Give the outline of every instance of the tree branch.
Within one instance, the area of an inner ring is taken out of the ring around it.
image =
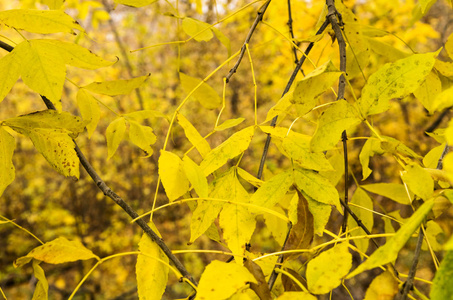
[[[86,158],[74,139],[74,143],[76,152],[82,165],[101,191],[108,197],[110,198],[118,205],[133,219],[134,219],[140,216],[135,212],[131,206],[130,206],[105,183]],[[161,238],[158,236],[144,220],[140,218],[136,222],[142,229],[161,249],[182,275],[196,285],[197,283],[175,255],[171,251]],[[44,96],[41,95],[43,101],[48,109],[56,110],[56,109],[52,102]],[[12,46],[0,41],[0,47],[10,52],[14,49]]]

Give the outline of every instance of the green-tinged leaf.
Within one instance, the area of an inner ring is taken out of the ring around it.
[[[122,115],[128,120],[131,119],[140,122],[146,119],[150,120],[154,118],[163,118],[167,120],[167,121],[171,121],[170,120],[167,115],[155,110],[138,110],[140,111],[136,111]]]
[[[150,75],[142,76],[127,80],[119,80],[99,82],[94,82],[89,85],[82,87],[92,92],[99,94],[110,95],[108,96],[125,95],[131,93],[135,89],[141,86]]]
[[[41,246],[39,246],[32,250],[24,257],[19,258],[15,262],[15,267],[20,267],[25,263],[18,263],[23,262],[28,263],[27,259],[33,258],[50,264],[59,264],[68,262],[72,262],[80,260],[86,260],[94,258],[100,261],[100,258],[94,254],[91,250],[87,249],[81,242],[77,241],[70,241],[63,237],[60,237],[50,242],[48,242]]]
[[[415,91],[421,84],[434,66],[436,53],[429,53],[425,54],[414,54],[406,58],[400,59],[394,63],[386,64],[370,76],[365,86],[362,91],[362,95],[358,103],[360,109],[363,115],[366,116],[383,112],[389,108],[389,100],[403,97]]]
[[[157,0],[114,0],[116,3],[121,4],[128,6],[135,7],[141,7],[152,4],[153,3],[159,1]]]
[[[420,225],[431,210],[434,204],[434,200],[430,199],[423,204],[407,221],[385,245],[379,248],[362,264],[347,276],[347,278],[351,278],[359,274],[364,271],[372,269],[379,266],[384,265],[397,259],[398,253],[406,243],[414,232],[418,229]]]
[[[325,294],[329,292],[340,285],[343,277],[347,275],[352,265],[352,256],[349,252],[347,243],[341,243],[328,250],[323,252],[308,263],[306,273],[308,290],[315,294]]]
[[[4,128],[0,126],[0,196],[2,195],[7,186],[13,182],[15,177],[15,169],[12,161],[12,157],[15,149],[15,141],[14,137],[9,134]]]
[[[126,130],[126,122],[124,118],[120,117],[110,123],[106,130],[106,134],[108,151],[108,159],[110,159],[115,153],[119,145],[124,138]]]
[[[293,132],[293,134],[285,137],[282,142],[282,147],[288,156],[295,162],[305,169],[309,169],[319,171],[328,171],[333,169],[329,162],[326,158],[324,153],[320,152],[312,152],[310,149],[310,143],[311,137]]]
[[[163,252],[158,245],[154,242],[145,234],[143,234],[139,243],[139,247],[140,253],[137,258],[136,271],[137,287],[139,299],[148,300],[160,300],[165,290],[168,279],[169,268],[168,267],[169,259]],[[160,236],[160,234],[154,224],[150,223],[151,228]]]
[[[112,62],[105,60],[97,55],[93,53],[89,50],[79,45],[73,43],[65,42],[59,40],[43,39],[38,40],[34,40],[35,43],[39,43],[44,46],[45,45],[50,48],[54,48],[61,56],[65,64],[85,69],[96,69],[113,65],[117,61]]]
[[[229,138],[217,147],[210,152],[208,154],[201,163],[200,166],[203,170],[206,176],[210,174],[225,164],[228,160],[237,156],[243,152],[248,148],[252,138],[254,134],[254,127],[250,126],[234,134]]]
[[[22,61],[21,70],[21,76],[24,83],[36,92],[45,96],[54,103],[57,109],[61,111],[61,106],[60,99],[61,97],[66,74],[66,68],[65,63],[58,50],[49,46],[49,45],[38,40],[28,40],[22,42],[16,46],[14,50],[17,54],[18,58]]]
[[[446,50],[450,58],[453,59],[453,33],[451,33],[446,42],[444,46],[445,50]]]
[[[100,110],[99,105],[95,97],[89,93],[89,92],[82,88],[78,92],[76,97],[78,106],[82,117],[84,121],[90,122],[86,126],[89,139],[91,137],[95,130],[100,119]]]
[[[390,183],[375,183],[377,184],[362,185],[361,187],[367,191],[380,195],[395,201],[399,203],[408,205],[413,197],[413,195],[408,195],[406,188],[402,184]]]
[[[422,246],[422,250],[427,251],[431,249],[434,251],[441,251],[443,250],[443,246],[438,240],[438,236],[440,240],[444,240],[445,238],[445,234],[441,227],[440,226],[436,221],[431,220],[426,223],[426,227],[425,234],[426,238],[429,242],[429,248],[425,239],[423,242]],[[436,204],[436,202],[434,208],[433,206],[433,211],[435,210]]]
[[[217,217],[225,203],[223,202],[206,200],[199,200],[198,205],[192,215],[190,229],[191,227],[191,237],[189,243],[192,243],[208,229]],[[236,175],[235,168],[231,168],[231,169],[215,180],[213,184],[213,188],[210,194],[210,198],[232,200],[237,198],[241,199],[242,198],[248,197],[248,193],[238,181]]]
[[[336,186],[343,177],[345,169],[344,168],[344,154],[339,152],[337,152],[332,155],[332,156],[328,158],[329,165],[330,164],[333,168],[332,170],[324,171],[319,172],[319,174],[326,178],[335,186]]]
[[[317,201],[322,203],[336,206],[341,213],[342,209],[339,199],[339,195],[338,192],[334,186],[328,180],[317,173],[309,170],[299,169],[299,168],[294,171],[295,182],[298,188],[310,197]]]
[[[335,67],[330,60],[313,71],[296,84],[291,102],[297,106],[298,115],[302,116],[309,112],[316,104],[317,98],[332,86],[338,79],[342,72],[335,68]]]
[[[398,283],[394,276],[390,271],[386,271],[381,274],[375,278],[373,280],[367,290],[364,300],[393,300],[398,291]]]
[[[431,7],[437,0],[419,0],[419,3],[421,7],[421,11],[424,16],[427,12],[428,12]]]
[[[421,156],[405,145],[400,141],[394,138],[386,136],[380,136],[385,140],[381,141],[381,142],[380,146],[382,150],[388,153],[395,154],[399,154],[410,157],[419,159],[423,158]]]
[[[198,196],[204,198],[208,197],[208,183],[206,178],[203,173],[202,169],[193,161],[187,156],[184,156],[182,162],[183,160],[183,168],[186,176],[196,192],[197,192]]]
[[[177,118],[178,122],[184,130],[186,136],[189,140],[192,143],[203,158],[211,151],[211,148],[208,142],[201,136],[197,130],[182,114],[178,113]]]
[[[297,193],[297,198],[291,198],[297,200],[297,221],[292,227],[286,244],[284,250],[309,249],[310,245],[313,240],[314,230],[314,217],[309,210],[307,201],[301,193]],[[299,251],[295,253],[286,255],[286,259],[302,254]]]
[[[208,109],[214,109],[219,107],[222,103],[222,99],[212,87],[208,84],[202,80],[185,74],[180,72],[181,85],[185,93],[190,94],[196,87],[196,90],[192,93],[190,97],[195,100],[199,102],[202,106]]]
[[[447,251],[437,271],[433,280],[433,285],[432,285],[430,294],[431,300],[441,300],[450,299],[453,294],[453,251]]]
[[[293,183],[293,177],[292,170],[290,170],[279,174],[264,182],[262,186],[253,194],[250,200],[251,203],[262,207],[271,208],[280,201],[282,197],[286,194]]]
[[[210,300],[214,299],[219,300],[227,299],[239,290],[244,288],[250,282],[257,283],[256,279],[253,276],[245,267],[234,263],[228,263],[214,260],[207,266],[201,276],[199,285],[197,291],[197,299],[202,300]]]
[[[370,38],[366,37],[366,40],[370,46],[370,49],[377,54],[386,57],[388,60],[393,61],[405,58],[411,55],[407,53],[402,51],[387,43],[383,42],[382,42],[378,39],[374,38]]]
[[[162,150],[159,159],[159,174],[166,193],[170,201],[174,201],[188,191],[189,187],[189,181],[186,176],[184,171],[183,164],[182,160],[176,155],[171,152]]]
[[[437,108],[435,107],[437,106],[436,101],[443,99],[436,96],[442,91],[441,81],[439,77],[436,72],[433,71],[428,74],[423,83],[413,92],[415,97],[421,102],[424,107],[428,110],[430,114],[433,114]]]
[[[346,59],[346,75],[348,79],[351,79],[362,73],[362,70],[366,68],[369,62],[370,58],[370,47],[367,40],[364,36],[362,31],[368,30],[367,34],[373,33],[371,34],[381,36],[387,34],[372,27],[359,24],[352,20],[345,23],[343,31],[346,37],[348,45],[346,49],[346,56],[351,59]]]
[[[441,111],[447,108],[449,108],[453,106],[453,87],[451,87],[437,94],[437,96],[433,93],[430,98],[432,102],[432,108],[431,106],[432,111],[429,112],[433,113],[431,112]],[[440,92],[440,87],[439,90]]]
[[[19,78],[21,70],[21,60],[17,52],[13,50],[12,52],[6,55],[0,59],[0,70],[7,70],[9,71],[0,72],[0,102],[2,102],[6,96],[11,90],[13,86]]]
[[[242,265],[246,249],[246,244],[249,243],[256,226],[255,216],[246,207],[236,204],[225,204],[219,216],[219,224],[223,231],[223,235],[228,247],[233,253],[236,263]],[[245,194],[231,199],[237,202],[246,202],[248,199],[248,195]]]
[[[373,206],[373,201],[363,189],[359,187],[356,190],[350,202],[354,204],[349,206],[354,213],[361,221],[364,226],[371,232],[373,228],[374,223]],[[366,233],[363,229],[359,227],[356,221],[352,217],[348,217],[348,227],[351,231],[350,233],[352,237],[366,235]],[[363,238],[365,239],[354,239],[353,242],[362,253],[366,253],[369,245],[369,239]],[[357,228],[354,230],[352,229]]]
[[[316,300],[317,298],[309,293],[308,292],[300,291],[288,291],[286,292],[285,292],[278,297],[277,300]]]
[[[361,121],[356,115],[356,111],[349,103],[342,99],[330,105],[319,119],[316,131],[311,141],[311,149],[315,152],[319,152],[329,150],[335,147],[341,137],[342,132],[360,123]]]
[[[415,164],[405,166],[406,172],[402,176],[403,181],[407,184],[410,190],[415,194],[421,198],[426,201],[432,196],[434,189],[434,182],[430,174],[420,166]]]
[[[220,42],[227,48],[228,57],[232,56],[231,55],[231,44],[230,39],[223,34],[220,30],[214,27],[211,28],[212,31]]]
[[[33,260],[33,274],[38,281],[37,281],[33,295],[33,296],[32,300],[47,300],[48,298],[48,288],[49,288],[48,284],[44,271],[39,264],[39,261],[35,260]]]
[[[236,126],[243,122],[246,119],[244,118],[238,118],[236,119],[231,119],[227,120],[221,124],[215,127],[215,131],[222,131]]]
[[[288,227],[287,223],[283,222],[280,218],[274,215],[269,213],[264,213],[263,216],[266,227],[267,227],[271,234],[278,243],[279,245],[283,246],[286,238]],[[285,216],[285,212],[280,206],[276,205],[271,209]]]
[[[182,23],[182,27],[185,33],[192,37],[197,41],[208,41],[213,38],[213,34],[210,28],[208,27],[212,26],[204,22],[192,18],[186,17],[185,16]]]
[[[74,149],[74,143],[72,139],[77,137],[78,134],[84,130],[85,122],[82,122],[80,118],[72,115],[66,112],[59,113],[53,110],[46,110],[5,120],[3,124],[10,127],[14,130],[29,137],[32,141],[36,148],[48,161],[57,171],[66,176],[72,176],[79,177],[79,160]]]
[[[156,142],[157,138],[154,133],[152,127],[142,125],[135,121],[127,120],[130,126],[129,131],[129,138],[131,142],[144,151],[147,157],[151,156],[153,152],[152,145]]]
[[[369,138],[365,143],[359,155],[359,159],[362,166],[362,180],[363,180],[367,179],[372,172],[373,171],[369,168],[369,164],[370,158],[377,154],[381,155],[382,154],[386,152],[380,147],[381,142],[378,140],[374,138]]]
[[[71,17],[60,10],[45,10],[23,9],[14,9],[0,12],[0,21],[9,27],[25,30],[29,32],[45,34],[61,32],[74,33],[73,28],[84,32],[84,29]]]
[[[283,118],[287,115],[292,105],[293,91],[290,91],[284,95],[269,111],[267,114],[266,119],[264,123],[271,121],[274,117],[279,115]]]
[[[313,221],[314,233],[322,237],[325,227],[329,220],[331,213],[332,208],[331,205],[325,204],[318,201],[314,200],[304,193],[302,193],[307,201],[308,205],[308,209],[313,216]]]
[[[256,187],[260,187],[263,183],[263,181],[257,178],[249,173],[243,169],[239,168],[237,168],[237,172],[240,177],[252,185]]]

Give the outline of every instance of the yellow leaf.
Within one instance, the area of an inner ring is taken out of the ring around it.
[[[453,267],[453,251],[447,251],[442,261],[438,270],[437,271],[433,280],[433,284],[431,289],[430,296],[432,300],[442,300],[451,299],[451,295],[453,294],[453,278],[451,275],[451,271]]]
[[[308,263],[306,274],[307,280],[307,284],[309,291],[315,294],[326,294],[341,284],[343,277],[346,276],[352,266],[352,256],[349,252],[347,243],[341,243],[328,250],[323,252]]]
[[[364,190],[359,187],[358,186],[350,202],[356,204],[348,206],[362,222],[365,227],[371,232],[373,228],[374,223],[373,206],[373,201]],[[362,228],[358,228],[357,222],[350,216],[348,219],[348,226],[351,231],[351,236],[361,236],[366,235]],[[353,242],[361,252],[366,253],[369,245],[369,239],[354,239]],[[361,207],[356,207],[357,205]]]
[[[129,138],[131,142],[144,151],[147,157],[151,156],[153,152],[152,145],[156,142],[157,138],[154,133],[152,128],[148,126],[141,125],[135,121],[131,120],[127,120],[130,126],[129,131]]]
[[[79,179],[79,159],[74,149],[75,147],[73,140],[84,128],[84,124],[79,117],[72,116],[68,113],[59,113],[53,110],[38,112],[31,114],[5,120],[4,124],[10,127],[17,132],[25,135],[30,138],[36,148],[57,171],[65,176],[73,176]]]
[[[401,204],[410,204],[410,200],[413,197],[409,198],[409,197],[405,188],[402,184],[390,183],[378,183],[374,184],[362,185],[361,187],[369,192],[384,196]]]
[[[48,43],[43,43],[39,40],[30,40],[28,41],[23,41],[14,48],[18,56],[22,61],[21,76],[25,84],[35,91],[45,96],[52,101],[59,111],[61,111],[61,106],[60,99],[61,97],[66,74],[66,67],[63,59],[57,49],[53,48]]]
[[[374,278],[367,290],[364,300],[393,300],[398,291],[398,283],[390,271],[386,271],[375,278]]]
[[[99,105],[95,97],[89,93],[89,92],[82,88],[78,92],[76,97],[78,106],[82,117],[85,121],[89,122],[86,127],[87,129],[89,139],[94,132],[100,119],[100,110]]]
[[[212,31],[220,42],[227,48],[228,57],[232,56],[231,55],[231,44],[230,39],[223,34],[220,30],[214,27],[211,28]]]
[[[279,174],[264,182],[261,186],[252,196],[250,200],[251,203],[262,207],[271,208],[281,200],[289,190],[293,183],[293,179],[292,170],[290,170]]]
[[[442,91],[441,81],[439,77],[436,73],[432,71],[428,75],[418,89],[414,91],[414,95],[423,105],[429,112],[431,114],[433,114],[437,108],[434,106],[437,106],[436,102],[438,97],[436,96]]]
[[[36,284],[32,300],[47,300],[48,298],[48,288],[49,288],[48,284],[44,271],[39,264],[39,261],[35,260],[33,260],[33,272],[35,277],[38,281]]]
[[[99,94],[110,95],[108,96],[125,95],[131,93],[135,89],[141,86],[144,82],[150,75],[144,75],[146,76],[137,77],[132,79],[126,80],[119,80],[99,82],[94,82],[89,85],[82,87],[92,92]]]
[[[453,77],[453,62],[446,62],[436,59],[435,66],[434,66],[437,71],[441,74],[447,77]]]
[[[0,72],[0,102],[2,102],[5,97],[9,92],[18,79],[20,75],[21,67],[21,60],[17,52],[13,50],[12,52],[6,55],[0,59],[0,70],[7,70],[9,71]]]
[[[245,267],[234,263],[227,263],[215,260],[214,260],[205,269],[201,276],[199,285],[197,291],[197,300],[210,300],[214,299],[219,300],[227,299],[237,291],[244,288],[250,282],[257,283],[256,279],[253,276]]]
[[[453,59],[453,33],[451,33],[447,40],[445,44],[445,49],[447,52],[450,58]]]
[[[115,153],[119,145],[123,139],[126,131],[126,123],[124,118],[120,117],[110,123],[106,130],[106,135],[108,151],[108,159],[110,159]]]
[[[192,18],[186,17],[185,16],[182,23],[182,27],[185,33],[192,37],[197,41],[208,41],[212,39],[213,35],[212,31],[209,29],[210,25],[206,23]]]
[[[93,53],[89,50],[79,45],[72,43],[65,42],[57,40],[45,39],[38,40],[34,40],[34,42],[38,42],[42,45],[46,45],[48,48],[52,48],[56,50],[61,56],[63,60],[66,64],[80,68],[87,69],[96,69],[113,65],[116,62],[111,62],[104,59]]]
[[[278,297],[277,300],[317,300],[317,298],[309,293],[302,291],[289,291],[285,292]]]
[[[215,127],[215,131],[222,131],[236,126],[243,122],[246,119],[244,118],[238,118],[236,119],[231,119],[227,120],[221,124]]]
[[[299,116],[302,116],[309,112],[316,104],[317,98],[333,85],[338,79],[341,74],[329,60],[328,62],[317,68],[297,83],[293,93],[293,97],[291,99],[291,103],[296,104],[297,109]]]
[[[429,112],[441,111],[452,106],[453,106],[453,87],[451,87],[437,94],[433,92],[430,96],[431,96],[430,99],[432,103],[431,111]]]
[[[138,7],[142,7],[153,3],[157,1],[158,0],[113,0],[117,3],[122,4],[127,6]]]
[[[159,168],[159,174],[166,193],[170,201],[173,201],[181,196],[188,191],[189,187],[189,181],[186,176],[184,170],[182,160],[176,155],[170,152],[166,151],[161,151],[161,155],[158,162]]]
[[[423,15],[424,15],[428,12],[431,7],[437,0],[420,0],[419,2],[421,6],[421,11]]]
[[[0,197],[8,185],[12,183],[15,177],[15,170],[14,166],[12,162],[12,157],[14,152],[15,146],[15,141],[14,137],[9,134],[3,127],[0,127],[0,167],[1,165],[0,172]]]
[[[203,200],[199,200],[197,206],[192,215],[191,224],[190,223],[191,232],[190,243],[192,243],[208,229],[217,217],[225,202]],[[231,169],[215,180],[213,184],[213,189],[209,196],[211,198],[228,200],[241,197],[247,193],[237,179],[235,169],[231,167]]]
[[[211,150],[209,143],[201,136],[197,130],[182,114],[178,113],[177,117],[178,121],[178,122],[184,130],[186,136],[189,140],[195,147],[203,158],[208,154]]]
[[[406,243],[414,232],[418,229],[420,225],[431,210],[434,204],[433,198],[423,204],[396,233],[385,245],[379,248],[362,264],[347,276],[347,278],[351,278],[359,274],[364,271],[372,269],[379,266],[384,265],[397,259],[398,253]]]
[[[284,138],[282,142],[282,147],[286,153],[291,159],[302,167],[308,169],[319,171],[326,171],[333,170],[332,166],[326,158],[324,153],[320,152],[312,152],[310,149],[310,141],[311,137],[293,132],[292,134]]]
[[[314,233],[320,236],[322,236],[324,232],[325,227],[329,220],[331,213],[332,208],[331,205],[325,204],[315,200],[310,197],[303,192],[302,193],[307,201],[308,205],[308,209],[313,216],[313,221]]]
[[[290,91],[284,95],[268,112],[266,118],[265,123],[273,119],[276,115],[281,115],[283,119],[288,113],[292,105],[293,91]]]
[[[324,204],[335,205],[340,212],[342,212],[342,208],[339,200],[339,196],[338,192],[334,186],[328,180],[317,173],[313,171],[298,168],[294,170],[295,183],[299,189],[313,199]]]
[[[349,103],[342,99],[329,106],[322,116],[319,119],[316,131],[310,143],[312,151],[317,152],[325,151],[334,148],[340,139],[342,132],[360,123],[361,121],[356,115],[356,111]]]
[[[222,104],[222,100],[214,89],[208,84],[200,79],[190,76],[180,72],[181,85],[185,93],[189,94],[196,88],[197,88],[190,97],[195,100],[199,102],[202,106],[208,109],[213,109],[217,108]]]
[[[400,59],[394,63],[386,64],[370,76],[365,86],[362,91],[362,95],[358,103],[360,110],[364,116],[380,113],[386,111],[389,107],[389,100],[392,99],[403,97],[415,91],[421,84],[434,66],[435,60],[437,53],[418,54],[414,54],[406,58]]]
[[[140,122],[146,119],[161,118],[163,118],[170,122],[169,117],[164,114],[158,111],[154,110],[138,110],[140,111],[136,111],[122,115],[127,119],[131,119]]]
[[[60,9],[62,6],[65,0],[41,0],[41,3],[45,4],[52,10],[56,9]]]
[[[252,185],[256,187],[260,187],[263,183],[263,181],[257,178],[249,173],[243,169],[239,168],[237,168],[237,172],[240,177]]]
[[[139,249],[141,253],[138,255],[136,267],[137,286],[139,298],[145,300],[160,300],[165,290],[168,279],[168,274],[169,268],[162,262],[169,263],[169,259],[163,252],[156,243],[151,240],[146,234],[143,234],[139,244]],[[150,225],[156,233],[160,236],[155,225],[151,223]]]
[[[210,174],[225,164],[228,160],[237,156],[246,150],[248,147],[254,134],[254,127],[250,126],[234,134],[220,145],[211,151],[204,159],[201,163],[200,166],[203,170],[206,176]]]
[[[84,29],[70,16],[59,10],[45,10],[23,9],[14,9],[0,12],[0,21],[10,27],[17,29],[22,29],[31,32],[44,34],[61,32],[74,33],[73,28],[84,32]]]
[[[208,183],[206,177],[205,177],[201,168],[187,156],[183,156],[183,166],[186,176],[189,180],[199,197],[208,197]]]
[[[412,192],[421,198],[426,201],[432,196],[434,189],[434,182],[430,174],[420,166],[415,164],[405,166],[406,172],[402,176],[403,181],[404,181]]]
[[[87,260],[93,258],[99,260],[100,258],[94,254],[91,250],[87,249],[83,244],[78,241],[70,241],[63,237],[60,237],[50,242],[48,242],[41,246],[39,246],[32,250],[24,257],[19,258],[15,263],[15,267],[20,267],[24,264],[18,264],[18,261],[25,258],[32,258],[51,264],[59,264],[68,262],[72,262],[80,260]]]

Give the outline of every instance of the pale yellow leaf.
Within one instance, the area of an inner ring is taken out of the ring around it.
[[[17,29],[22,29],[30,32],[46,34],[61,32],[74,33],[73,28],[84,32],[84,29],[71,17],[60,10],[45,10],[23,9],[14,9],[0,12],[0,22],[1,22],[10,27]]]
[[[375,278],[373,280],[367,290],[364,300],[393,300],[398,291],[398,283],[395,278],[390,271],[386,271],[381,274]]]
[[[277,300],[317,300],[317,298],[309,293],[308,292],[300,291],[288,291],[286,292],[285,292],[278,297]]]
[[[189,140],[195,147],[203,158],[211,151],[211,148],[208,142],[201,136],[197,130],[182,114],[178,113],[177,117],[178,121],[178,122],[184,130],[186,136]]]
[[[433,110],[429,112],[432,112],[441,111],[447,108],[449,108],[453,106],[453,87],[451,87],[437,94],[433,92],[430,99],[432,103],[431,110]]]
[[[364,190],[358,187],[354,193],[350,202],[356,205],[349,205],[350,208],[354,213],[361,221],[364,226],[371,232],[373,228],[374,222],[373,205],[373,201]],[[348,229],[352,231],[350,233],[352,237],[366,235],[362,228],[358,228],[357,222],[349,215],[348,222]],[[369,239],[363,238],[365,239],[354,239],[353,242],[361,252],[366,253],[369,245]]]
[[[9,134],[3,127],[0,127],[0,187],[0,197],[8,185],[12,183],[15,177],[15,170],[14,166],[12,162],[12,157],[14,152],[15,146],[15,141],[14,137]]]
[[[302,193],[307,201],[308,205],[308,209],[313,216],[313,221],[314,233],[320,236],[322,236],[324,232],[325,227],[329,220],[331,213],[332,208],[331,205],[325,204],[321,202],[314,200],[303,192]]]
[[[225,164],[228,160],[237,156],[243,152],[248,148],[252,138],[254,134],[254,127],[250,126],[234,134],[220,145],[208,153],[200,165],[204,172],[206,176],[210,174]]]
[[[87,249],[81,242],[77,241],[70,241],[63,237],[60,237],[50,242],[48,242],[43,245],[37,247],[30,251],[26,256],[22,258],[32,258],[51,264],[59,264],[68,262],[72,262],[80,260],[86,260],[94,258],[100,261],[100,258],[94,254],[91,250]],[[18,264],[18,262],[21,258],[15,261],[16,267],[22,266],[24,264]]]
[[[110,123],[106,130],[106,134],[108,153],[108,159],[110,159],[115,153],[120,144],[124,137],[126,130],[126,123],[124,118],[122,117],[115,119],[114,121]]]
[[[89,85],[82,87],[92,92],[112,96],[121,95],[125,95],[131,93],[135,89],[141,86],[150,75],[142,76],[127,80],[119,80],[99,82],[94,82]]]
[[[440,79],[436,72],[431,71],[425,79],[423,83],[413,92],[415,97],[421,102],[424,107],[428,110],[430,114],[433,114],[437,108],[434,106],[437,106],[436,101],[441,100],[441,97],[437,100],[439,92],[440,93],[442,88],[442,84]]]
[[[293,178],[292,170],[290,170],[279,174],[264,182],[259,189],[255,191],[250,200],[251,203],[262,207],[271,208],[281,200],[285,195],[293,184],[294,179]]]
[[[171,152],[162,150],[159,159],[159,174],[166,193],[170,201],[174,201],[188,191],[189,187],[189,181],[186,176],[184,170],[182,160],[175,154]]]
[[[201,276],[199,285],[197,291],[197,300],[220,300],[227,299],[239,290],[245,287],[250,282],[257,283],[256,279],[253,276],[245,267],[234,263],[228,263],[214,260],[207,266]]]
[[[87,129],[89,139],[94,132],[100,119],[100,110],[99,105],[95,97],[89,93],[89,92],[82,88],[78,92],[76,97],[78,106],[82,117],[85,121],[89,122],[86,127]]]
[[[205,177],[201,168],[187,156],[183,156],[183,166],[186,176],[193,187],[197,193],[199,197],[208,197],[208,183],[206,177]]]
[[[130,126],[129,131],[129,138],[131,142],[144,151],[147,157],[151,156],[153,152],[152,145],[156,142],[157,138],[153,131],[152,127],[142,125],[137,122],[132,120],[128,120],[129,126]]]
[[[301,166],[301,167],[318,171],[326,171],[333,170],[332,166],[326,158],[324,153],[320,152],[312,152],[310,148],[310,143],[311,137],[293,132],[293,134],[283,138],[282,147],[286,153],[293,161]]]
[[[56,9],[60,9],[65,1],[66,0],[41,0],[41,3],[45,4],[52,10]]]
[[[349,252],[347,243],[341,243],[328,250],[323,252],[308,263],[306,274],[307,280],[307,284],[309,291],[315,294],[326,294],[341,284],[343,277],[347,275],[352,265],[352,256]]]
[[[178,74],[180,75],[181,85],[185,93],[188,94],[192,93],[190,97],[195,100],[199,102],[202,106],[208,109],[214,109],[220,107],[222,103],[222,99],[212,87],[208,84],[202,80],[185,74],[181,72]]]
[[[415,164],[410,164],[405,167],[406,171],[403,173],[402,178],[412,192],[421,198],[426,201],[432,196],[434,189],[434,182],[430,174],[420,166]]]
[[[139,299],[146,300],[160,300],[165,290],[168,279],[168,273],[169,269],[167,265],[169,261],[168,257],[163,252],[158,245],[154,242],[145,234],[143,234],[139,243],[139,249],[141,253],[137,258],[136,270],[137,286]],[[154,224],[150,223],[151,228],[160,236]]]
[[[152,4],[153,3],[158,1],[156,0],[113,0],[117,3],[122,4],[127,6],[136,7],[141,7]]]
[[[231,119],[227,120],[221,124],[215,127],[215,131],[222,131],[236,126],[243,122],[246,119],[244,118],[238,118],[236,119]]]
[[[35,260],[33,260],[33,274],[37,280],[32,300],[47,300],[48,298],[48,288],[49,288],[47,279],[46,279],[44,271],[39,264],[39,261]]]
[[[409,196],[405,188],[402,184],[390,183],[378,183],[374,184],[362,185],[361,187],[369,192],[377,194],[388,198],[397,202],[401,204],[409,204],[411,199],[412,199],[412,195]]]
[[[186,17],[185,16],[182,23],[182,27],[185,33],[192,37],[197,41],[208,41],[212,39],[213,35],[212,31],[209,29],[210,25],[206,23],[192,18]]]
[[[20,75],[21,69],[21,60],[17,52],[13,50],[12,52],[6,55],[0,59],[0,70],[7,70],[9,71],[0,72],[0,102],[2,102],[5,97],[9,92],[18,79]]]

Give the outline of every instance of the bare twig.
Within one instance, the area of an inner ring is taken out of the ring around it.
[[[272,290],[273,286],[274,285],[278,275],[278,273],[276,270],[276,269],[280,269],[282,267],[284,255],[279,255],[277,261],[271,274],[269,279],[268,284],[269,290]],[[285,249],[286,245],[290,235],[292,226],[292,223],[288,223],[288,229],[286,237],[282,247],[282,250]]]
[[[133,219],[134,219],[140,216],[118,195],[104,182],[86,158],[74,140],[75,150],[81,163],[84,168],[99,188],[106,196],[110,198],[118,205]],[[171,251],[161,238],[159,237],[143,219],[138,219],[136,222],[142,229],[161,249],[182,275],[196,285],[197,283],[175,255]],[[55,107],[51,101],[41,94],[41,96],[43,101],[49,110],[50,109],[55,110]],[[1,41],[0,47],[8,51],[12,51],[13,47],[2,42]]]
[[[230,79],[236,72],[244,56],[246,50],[246,46],[250,41],[253,34],[257,26],[262,19],[264,14],[268,7],[271,1],[272,0],[268,0],[261,6],[257,13],[255,20],[250,29],[244,42],[239,55],[236,63],[226,76],[226,82],[228,83]]]
[[[290,35],[292,40],[294,41],[295,38],[293,28],[293,22],[291,8],[291,0],[288,0],[287,4],[288,8],[288,21],[287,23],[289,30]],[[295,60],[295,61],[296,66],[299,60],[298,59],[297,50],[295,46],[293,46],[292,49],[294,54]]]

